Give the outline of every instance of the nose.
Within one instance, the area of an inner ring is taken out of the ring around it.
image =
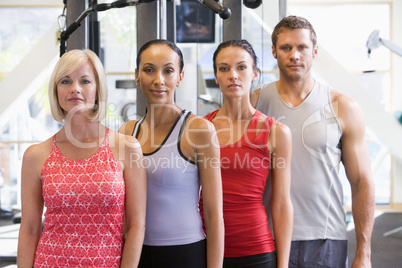
[[[156,85],[164,85],[164,78],[163,73],[159,72],[155,72],[154,83]]]
[[[299,51],[295,48],[293,48],[290,53],[290,58],[293,60],[298,60],[300,59],[300,55]]]
[[[74,93],[76,94],[81,92],[81,88],[79,83],[80,82],[77,81],[73,82],[70,90],[70,93]]]
[[[230,74],[229,79],[232,81],[234,81],[238,79],[238,74],[236,70],[234,69],[236,68],[232,68],[230,71]]]

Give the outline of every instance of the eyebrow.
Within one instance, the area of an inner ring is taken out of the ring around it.
[[[91,77],[91,75],[87,74],[82,76],[79,78]],[[68,75],[65,76],[61,78],[70,78],[70,79],[72,78]]]
[[[240,64],[247,63],[247,61],[243,60],[244,61],[240,61],[235,64]],[[220,65],[230,65],[227,63],[218,63],[218,67]]]
[[[296,47],[301,45],[309,47],[307,46],[309,46],[307,42],[302,42],[300,43],[299,43],[295,45],[287,43],[286,43],[279,45],[278,46],[278,47],[291,46],[291,47],[296,46]]]
[[[155,66],[155,64],[146,62],[142,65],[145,66]],[[171,62],[169,62],[164,65],[166,68],[166,66],[175,65],[175,63]]]

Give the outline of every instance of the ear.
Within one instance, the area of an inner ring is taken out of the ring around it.
[[[139,86],[140,85],[139,76],[137,68],[135,70],[135,81],[137,86]]]
[[[272,54],[275,59],[277,59],[277,55],[275,47],[272,45]]]
[[[252,81],[256,81],[258,78],[259,73],[259,69],[257,67],[255,68],[254,68],[253,72],[253,76]]]
[[[215,76],[215,82],[218,86],[219,88],[219,82],[216,75]]]
[[[315,58],[317,56],[318,52],[318,45],[315,45],[313,49],[313,58]]]
[[[179,78],[177,82],[176,86],[179,87],[181,83],[184,78],[184,70],[179,74]]]
[[[184,77],[184,69],[180,74],[179,79],[180,84],[181,83]]]

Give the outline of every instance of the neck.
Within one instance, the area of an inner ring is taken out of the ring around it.
[[[300,105],[307,98],[311,92],[316,82],[311,78],[306,80],[293,81],[289,81],[281,79],[276,82],[277,89],[280,96],[285,103],[292,107],[296,107]]]
[[[278,91],[280,94],[289,95],[300,98],[305,99],[312,90],[315,84],[315,82],[311,77],[308,79],[293,81],[291,81],[283,79],[279,79],[276,84],[277,86]]]
[[[225,98],[222,106],[219,112],[220,115],[224,115],[228,117],[233,121],[248,120],[255,113],[255,109],[252,106],[250,102],[249,98],[245,97],[241,98],[232,98],[234,99]]]
[[[86,142],[90,141],[97,140],[101,137],[104,137],[106,131],[106,127],[102,125],[97,121],[91,121],[84,116],[75,116],[70,119],[66,119],[63,127],[59,133],[60,134],[59,141],[63,141],[64,139],[68,139],[69,141]]]
[[[148,123],[152,121],[155,126],[164,124],[169,123],[175,121],[182,110],[175,104],[165,104],[160,106],[150,105],[147,104],[147,113],[145,119]]]

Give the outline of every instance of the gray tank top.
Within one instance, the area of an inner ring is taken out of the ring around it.
[[[292,240],[303,240],[326,239],[343,240],[347,239],[345,219],[343,204],[343,189],[339,174],[339,168],[341,156],[340,140],[342,133],[341,127],[335,115],[336,104],[331,104],[330,88],[316,81],[313,89],[307,98],[298,106],[293,108],[287,105],[280,96],[275,83],[263,85],[256,108],[267,115],[286,125],[290,128],[292,135],[291,192],[291,197],[294,208],[294,224]]]
[[[183,110],[180,116],[163,142],[162,145],[153,152],[148,154],[144,154],[144,161],[147,177],[147,195],[146,226],[144,244],[154,246],[182,245],[196,242],[205,238],[198,206],[199,204],[200,181],[197,166],[183,155],[180,149],[180,140],[184,126],[190,112]],[[144,117],[135,124],[133,136],[137,137]]]

